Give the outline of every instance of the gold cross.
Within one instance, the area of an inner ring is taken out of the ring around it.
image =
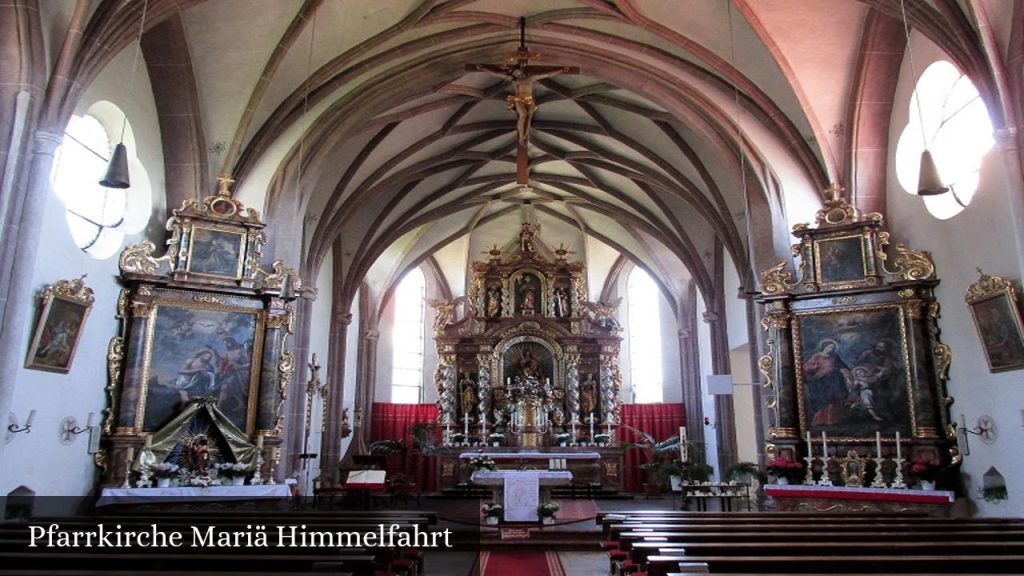
[[[823,192],[828,202],[839,202],[841,197],[841,193],[845,191],[845,188],[841,186],[837,183],[833,181]]]
[[[217,194],[221,196],[230,197],[231,193],[228,187],[236,181],[229,176],[221,176],[216,179],[219,184],[219,188]]]

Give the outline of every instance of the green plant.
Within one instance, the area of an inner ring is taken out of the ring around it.
[[[996,486],[987,486],[982,489],[982,497],[988,502],[995,502],[1008,499],[1008,492],[1005,485],[998,485]]]
[[[541,502],[537,508],[537,512],[540,517],[554,517],[555,513],[560,509],[560,505],[555,502]]]
[[[748,481],[754,478],[763,483],[765,479],[764,475],[759,466],[755,462],[741,461],[733,464],[726,471],[725,476],[726,480],[739,482]]]
[[[503,511],[503,505],[495,502],[485,503],[482,507],[482,511],[485,516],[500,516]]]

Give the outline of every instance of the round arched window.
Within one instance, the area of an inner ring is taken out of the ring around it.
[[[125,235],[141,231],[147,222],[151,208],[151,191],[148,175],[134,153],[134,142],[126,136],[125,142],[128,150],[131,187],[127,189],[105,188],[99,184],[105,173],[113,145],[106,129],[95,115],[72,116],[55,159],[51,180],[55,192],[64,204],[67,226],[76,245],[94,258],[105,259],[115,254],[122,245]],[[131,134],[126,125],[125,134]]]
[[[935,218],[946,219],[953,217],[968,206],[977,188],[982,159],[994,144],[992,125],[985,106],[972,82],[948,61],[937,61],[927,68],[918,81],[909,106],[909,121],[898,141],[896,152],[896,165],[897,179],[906,192],[916,194],[918,187],[920,156],[926,145],[932,153],[942,180],[951,189],[950,193],[923,197],[927,209]]]

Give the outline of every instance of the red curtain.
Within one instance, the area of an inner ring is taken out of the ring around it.
[[[413,478],[421,491],[428,492],[436,489],[436,457],[423,457],[413,451],[414,439],[411,433],[411,427],[418,423],[435,423],[437,418],[437,408],[435,404],[408,404],[374,403],[371,422],[370,442],[381,440],[395,440],[404,439],[407,450],[406,456],[388,456],[388,475],[404,474]]]
[[[686,426],[684,404],[679,403],[671,404],[622,404],[620,414],[622,424],[635,428],[652,436],[657,442],[678,435],[680,426]],[[626,452],[624,456],[624,486],[626,491],[635,492],[641,491],[645,480],[644,471],[638,467],[647,460],[644,451],[634,449]],[[642,439],[630,430],[622,430],[618,436],[618,441],[641,443]]]

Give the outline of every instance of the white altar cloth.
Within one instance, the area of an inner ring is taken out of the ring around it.
[[[601,454],[596,452],[483,452],[464,452],[458,457],[462,460],[467,460],[481,456],[486,456],[496,461],[503,460],[524,460],[528,459],[535,460],[557,459],[572,460],[595,460],[600,459]]]
[[[265,484],[263,485],[226,486],[192,487],[142,488],[103,488],[99,499],[96,503],[96,507],[117,504],[129,504],[192,501],[210,501],[291,498],[291,490],[289,484]]]
[[[552,486],[569,484],[573,478],[571,472],[563,470],[553,471],[525,471],[500,470],[496,471],[475,471],[471,476],[472,483],[490,486],[502,486],[503,492],[504,520],[512,522],[538,522],[537,506],[540,502],[540,486]]]

